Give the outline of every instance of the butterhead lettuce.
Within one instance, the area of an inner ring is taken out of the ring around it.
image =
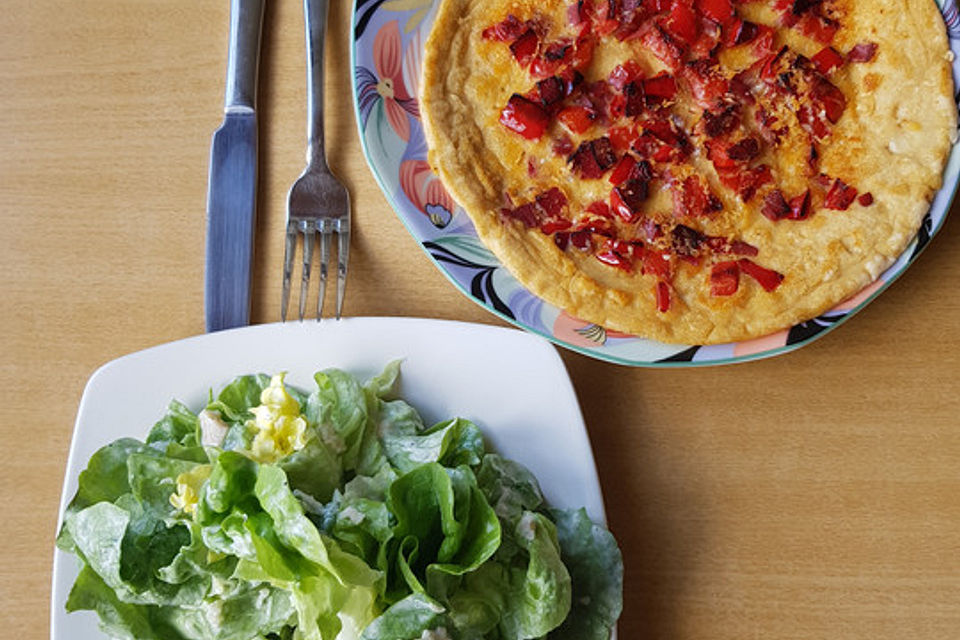
[[[104,632],[113,638],[153,640],[606,640],[614,627],[622,605],[622,558],[613,536],[579,510],[557,511],[546,505],[535,478],[523,465],[487,451],[479,427],[459,417],[426,426],[416,409],[396,396],[400,364],[392,363],[365,384],[344,371],[329,369],[315,373],[316,389],[306,392],[284,384],[283,375],[242,375],[223,388],[196,412],[175,401],[142,441],[126,438],[100,448],[80,475],[78,491],[66,510],[57,545],[76,555],[82,567],[67,602],[67,609],[96,611]]]

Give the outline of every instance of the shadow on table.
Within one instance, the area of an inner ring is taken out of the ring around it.
[[[683,603],[688,579],[696,571],[700,552],[704,548],[705,518],[708,511],[702,503],[702,492],[688,479],[696,477],[695,470],[683,469],[684,460],[674,454],[676,444],[662,442],[662,433],[648,427],[639,399],[619,397],[640,382],[641,372],[596,361],[579,355],[562,352],[577,393],[591,439],[604,496],[609,526],[617,538],[623,553],[625,566],[624,609],[618,629],[619,637],[635,639],[669,639],[681,636]]]

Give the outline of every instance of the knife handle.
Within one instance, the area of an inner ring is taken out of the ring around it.
[[[255,110],[260,44],[265,0],[231,0],[231,9],[225,104],[225,112],[243,112]]]
[[[308,149],[307,156],[308,164],[326,165],[324,147],[324,55],[325,37],[329,0],[304,0],[304,7],[307,55],[307,99],[308,121]]]

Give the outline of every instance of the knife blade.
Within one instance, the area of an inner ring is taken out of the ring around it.
[[[257,192],[258,134],[256,111],[256,94],[261,33],[265,0],[231,0],[230,29],[225,100],[224,121],[212,137],[208,193],[205,280],[205,309],[206,331],[211,332],[249,324]]]

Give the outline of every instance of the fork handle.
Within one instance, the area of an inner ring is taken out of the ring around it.
[[[326,165],[324,146],[324,55],[325,37],[329,0],[304,0],[304,5],[307,57],[307,98],[308,120],[308,141],[307,160],[310,165]]]
[[[231,0],[230,19],[230,29],[225,100],[225,112],[251,112],[255,110],[261,34],[265,0]]]

